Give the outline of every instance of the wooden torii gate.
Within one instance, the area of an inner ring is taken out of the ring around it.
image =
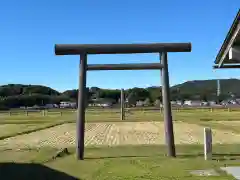
[[[191,52],[191,43],[153,43],[151,44],[55,44],[55,55],[80,55],[80,67],[79,90],[78,94],[77,127],[77,145],[76,149],[77,159],[82,160],[84,159],[84,146],[85,124],[85,116],[86,100],[85,96],[86,90],[86,72],[94,70],[147,70],[161,69],[162,85],[162,90],[164,113],[165,131],[165,135],[168,152],[168,156],[175,157],[176,155],[175,148],[173,127],[171,107],[170,100],[170,92],[167,54],[167,52]],[[87,54],[132,54],[135,53],[160,53],[160,63],[151,63],[129,64],[87,64]]]

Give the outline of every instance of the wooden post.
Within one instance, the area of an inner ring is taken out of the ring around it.
[[[24,112],[26,113],[26,116],[28,116],[28,111]]]
[[[212,158],[212,133],[211,128],[204,128],[204,159],[207,160],[211,160]]]
[[[125,116],[124,103],[124,89],[121,89],[121,120],[125,120]]]
[[[42,116],[45,116],[45,110],[42,110]]]

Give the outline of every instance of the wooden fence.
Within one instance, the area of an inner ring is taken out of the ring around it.
[[[39,110],[27,110],[13,109],[9,111],[0,111],[0,116],[4,116],[9,115],[7,116],[22,115],[28,116],[31,115],[38,115],[45,116],[54,115],[61,116],[67,114],[71,114],[76,113],[76,109],[59,109]],[[175,112],[189,112],[194,111],[207,112],[226,111],[231,112],[236,111],[240,111],[240,106],[238,107],[227,107],[218,106],[214,107],[172,107],[172,111]],[[91,113],[95,114],[96,113],[120,113],[120,109],[118,108],[95,108],[97,109],[92,108],[88,108],[86,112],[91,114]],[[136,107],[132,108],[125,108],[126,112],[126,113],[131,112],[139,111],[148,112],[152,111],[159,112],[163,112],[163,108],[151,107]]]

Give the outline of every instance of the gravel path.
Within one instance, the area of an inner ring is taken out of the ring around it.
[[[164,129],[164,124],[161,122],[117,122],[111,123],[86,123],[86,133],[85,142],[86,146],[97,145],[108,145],[108,146],[136,144],[165,144]],[[6,139],[0,141],[0,149],[4,148],[20,148],[35,147],[50,146],[59,148],[64,147],[68,147],[75,146],[76,126],[75,124],[65,124],[62,125],[35,132]],[[193,124],[189,124],[181,122],[174,122],[175,140],[175,144],[203,144],[203,127]],[[225,131],[217,130],[213,130],[213,143],[240,143],[240,135]]]

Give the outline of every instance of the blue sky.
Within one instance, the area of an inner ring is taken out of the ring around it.
[[[1,24],[0,33],[0,57],[1,61],[0,81],[0,85],[11,83],[34,84],[46,85],[61,91],[78,87],[78,72],[79,56],[54,56],[54,44],[59,43],[136,43],[167,42],[192,42],[192,53],[173,53],[169,54],[170,85],[174,85],[189,80],[220,78],[240,78],[240,73],[236,70],[213,70],[212,66],[217,53],[239,8],[239,0],[203,0],[199,1],[187,0],[169,0],[165,1],[155,0],[123,0],[119,1],[109,0],[35,0],[9,0],[0,2],[0,20]],[[108,71],[88,72],[87,85],[105,88],[121,88],[154,86],[160,84],[160,71]],[[159,56],[156,54],[137,54],[135,55],[92,55],[88,57],[88,64],[97,63],[101,64],[108,63],[134,63],[159,62]]]

